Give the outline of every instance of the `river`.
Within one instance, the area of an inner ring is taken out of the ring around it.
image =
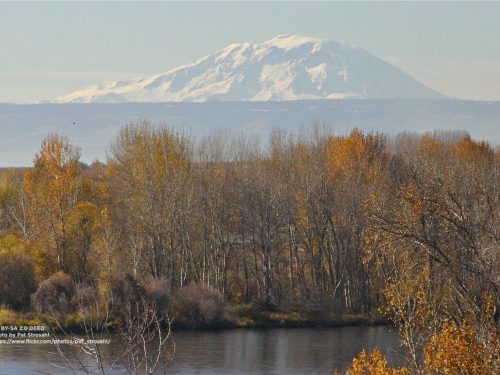
[[[379,327],[344,327],[325,329],[298,329],[234,330],[211,332],[193,331],[179,331],[174,333],[177,350],[173,361],[169,365],[167,374],[200,374],[207,375],[224,374],[239,375],[262,374],[277,375],[312,374],[332,374],[334,369],[345,370],[355,355],[363,349],[370,351],[377,346],[392,364],[401,364],[397,336],[390,327]],[[52,348],[48,345],[0,345],[0,375],[59,374],[72,373],[67,370],[61,370],[48,363],[47,354]]]

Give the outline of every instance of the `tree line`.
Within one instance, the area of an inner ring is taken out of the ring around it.
[[[319,129],[293,135],[275,130],[265,148],[258,140],[218,133],[194,143],[189,136],[144,121],[124,126],[109,149],[106,162],[80,163],[80,150],[62,135],[52,134],[45,139],[29,170],[2,172],[0,188],[0,261],[0,302],[18,309],[29,309],[31,295],[42,282],[59,272],[80,283],[94,285],[99,295],[110,297],[117,281],[129,276],[142,285],[156,283],[171,294],[194,283],[218,291],[227,304],[251,304],[316,316],[343,314],[370,314],[381,310],[399,326],[413,368],[418,368],[424,344],[441,331],[445,324],[467,322],[477,339],[486,340],[498,330],[500,301],[500,150],[461,132],[407,133],[391,136],[354,130],[346,136]],[[24,294],[11,292],[23,284]]]

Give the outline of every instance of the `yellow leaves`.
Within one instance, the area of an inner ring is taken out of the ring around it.
[[[352,168],[354,164],[359,163],[364,153],[365,145],[365,140],[363,134],[357,130],[353,130],[347,138],[341,137],[337,138],[329,137],[326,142],[326,152],[327,156],[326,165],[331,177],[333,177],[348,168]]]
[[[61,184],[67,182],[68,178],[75,178],[79,172],[79,168],[78,164],[80,155],[79,149],[73,146],[66,137],[55,134],[52,134],[43,140],[40,152],[35,156],[34,163],[35,174],[43,174],[48,178],[52,180],[57,181]]]
[[[476,142],[470,138],[469,134],[460,140],[454,147],[454,152],[457,157],[462,159],[466,161],[483,161],[493,157],[493,151],[485,141]]]
[[[110,220],[111,216],[110,208],[107,206],[100,211],[100,214],[102,218],[105,222],[108,222]]]
[[[188,160],[190,145],[186,139],[164,127],[154,127],[147,122],[142,122],[138,124],[131,124],[126,126],[120,131],[117,141],[112,147],[112,157],[109,161],[110,171],[115,173],[121,168],[126,170],[125,172],[132,175],[135,180],[139,181],[147,179],[152,179],[158,181],[165,180],[185,171],[189,165]]]
[[[489,293],[483,292],[481,296],[481,316],[480,318],[482,323],[486,326],[495,326],[495,321],[494,323],[495,318],[496,308],[493,296]]]
[[[26,171],[24,177],[26,190],[30,198],[61,207],[62,200],[70,200],[75,188],[75,183],[80,173],[79,162],[79,158],[80,154],[78,149],[70,144],[67,138],[54,134],[46,138],[42,143],[40,152],[35,157],[33,170]]]
[[[427,158],[436,159],[440,158],[443,160],[448,157],[453,157],[466,162],[483,162],[494,158],[494,152],[486,141],[475,141],[467,134],[459,139],[458,141],[450,143],[439,140],[429,135],[422,136],[419,145],[419,151],[421,155]]]
[[[37,248],[30,243],[26,242],[14,235],[8,235],[4,237],[0,237],[0,256],[5,256],[9,258],[11,257],[20,256],[31,259],[35,265],[35,275],[37,279],[42,276],[45,267],[44,260]]]
[[[423,367],[417,373],[427,375],[491,375],[499,373],[500,340],[498,334],[489,336],[484,340],[479,340],[476,335],[477,333],[467,324],[458,325],[454,323],[445,322],[440,331],[431,337],[425,346],[423,354]],[[391,368],[379,350],[375,349],[369,356],[364,350],[353,359],[351,367],[347,370],[346,375],[410,375],[411,371],[404,367],[398,368]],[[336,375],[340,374],[335,370]]]
[[[360,130],[354,129],[348,137],[328,137],[325,143],[326,166],[330,179],[334,179],[340,175],[347,173],[352,173],[360,169],[369,180],[378,180],[380,173],[376,173],[380,170],[380,163],[386,160],[387,156],[387,151],[385,145],[385,139],[381,136],[377,134],[364,135]]]
[[[426,346],[424,352],[424,361],[426,372],[434,374],[445,375],[459,375],[463,374],[472,375],[488,375],[496,373],[492,359],[493,352],[489,351],[487,346],[477,340],[471,327],[466,324],[459,326],[453,323],[446,322],[439,333],[433,336]],[[495,346],[498,347],[498,341]]]
[[[184,181],[190,170],[190,144],[188,140],[164,127],[156,127],[144,121],[138,124],[131,124],[122,128],[115,143],[111,146],[111,154],[108,162],[107,179],[109,188],[115,196],[110,199],[116,199],[126,206],[134,215],[142,215],[142,219],[133,224],[134,220],[131,220],[131,226],[139,227],[146,225],[143,218],[148,217],[150,221],[147,225],[152,225],[151,222],[158,220],[158,216],[166,217],[176,194],[181,194],[181,189],[185,188]]]
[[[15,185],[22,175],[20,172],[13,169],[11,169],[0,172],[0,192],[5,189],[8,189]]]
[[[0,254],[4,254],[11,255],[14,253],[19,252],[24,252],[25,250],[25,246],[23,242],[17,237],[13,235],[8,235],[0,239]]]
[[[429,156],[437,156],[440,154],[444,153],[446,148],[444,143],[436,139],[429,135],[425,135],[420,138],[419,149],[420,153]]]
[[[431,300],[425,287],[428,283],[428,267],[424,267],[420,272],[415,274],[408,272],[404,274],[402,273],[396,277],[388,281],[388,285],[383,292],[386,302],[385,312],[389,317],[393,321],[404,328],[405,325],[411,325],[414,330],[423,330],[429,327],[429,322],[432,317],[430,308]]]
[[[302,161],[307,163],[311,158],[311,152],[305,145],[301,144],[298,144],[294,146],[294,151],[293,149],[294,156],[297,161]]]
[[[2,214],[5,215],[16,203],[19,198],[22,187],[23,186],[19,183],[20,179],[20,173],[13,170],[8,170],[0,173],[0,223],[2,220]]]
[[[17,254],[22,254],[28,256],[37,262],[38,266],[38,255],[36,250],[30,244],[26,242],[14,235],[8,235],[4,237],[0,237],[0,255],[13,256]]]
[[[431,186],[417,186],[415,181],[408,184],[401,186],[397,192],[398,202],[401,207],[401,213],[405,214],[409,213],[411,215],[401,217],[402,220],[409,219],[412,226],[416,224],[415,220],[420,219],[421,214],[433,215],[438,213],[438,210],[442,208],[446,198],[444,188],[442,185],[438,186],[434,184]]]
[[[42,272],[49,272],[56,262],[59,268],[67,267],[68,239],[67,227],[74,209],[79,203],[81,192],[80,169],[79,160],[80,154],[79,149],[70,144],[67,138],[52,133],[42,143],[40,152],[35,157],[33,169],[26,171],[24,175],[24,184],[27,201],[27,216],[33,248],[37,249],[37,264],[41,264]]]
[[[98,208],[92,203],[83,201],[79,203],[72,209],[68,218],[68,225],[72,230],[76,232],[81,231],[87,233],[92,233],[94,226],[98,220],[99,212]]]
[[[424,207],[424,203],[423,199],[422,194],[416,186],[412,184],[409,184],[405,186],[401,186],[397,193],[397,196],[400,201],[400,209],[395,213],[397,222],[405,222],[408,218],[413,226],[416,224],[422,212]]]
[[[410,375],[409,371],[405,367],[399,368],[391,368],[388,364],[386,360],[378,349],[374,349],[372,353],[368,354],[364,351],[359,354],[356,358],[354,358],[351,366],[346,373],[348,375]]]

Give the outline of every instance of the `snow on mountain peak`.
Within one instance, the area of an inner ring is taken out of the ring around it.
[[[263,45],[273,46],[278,48],[287,49],[295,48],[302,45],[307,44],[320,44],[325,41],[323,39],[315,38],[293,34],[287,34],[285,35],[279,35],[263,43]]]
[[[89,87],[56,99],[56,103],[79,102],[199,102],[216,100],[225,101],[241,101],[364,98],[439,98],[443,96],[419,83],[402,71],[365,51],[348,45],[322,39],[292,34],[277,36],[260,44],[242,43],[232,44],[213,54],[205,57],[191,64],[184,65],[155,76]]]

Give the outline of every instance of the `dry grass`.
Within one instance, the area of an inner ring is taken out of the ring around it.
[[[0,308],[0,325],[15,326],[30,326],[41,325],[40,321],[33,317],[32,313],[23,314],[25,313],[17,313],[6,306],[2,305]]]
[[[16,325],[17,319],[17,315],[11,310],[8,307],[4,306],[0,306],[0,325]]]

